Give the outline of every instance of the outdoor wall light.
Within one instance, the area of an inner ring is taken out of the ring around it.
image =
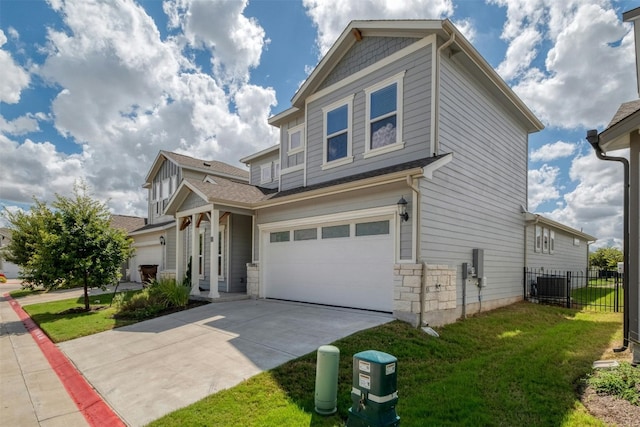
[[[408,203],[404,198],[403,195],[400,200],[397,202],[399,215],[402,220],[406,222],[409,219],[409,215],[407,211],[407,207]]]
[[[165,245],[165,238],[164,236],[160,236],[159,241],[160,239],[160,244],[163,245]]]

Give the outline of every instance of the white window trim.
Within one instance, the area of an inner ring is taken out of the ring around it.
[[[555,232],[554,230],[550,230],[549,235],[549,252],[550,254],[554,254],[555,250]]]
[[[305,124],[301,124],[288,129],[288,137],[287,154],[290,155],[298,153],[304,151],[305,145]],[[291,135],[297,133],[295,132],[300,132],[301,136],[300,141],[300,146],[292,149],[291,146]]]
[[[279,180],[281,172],[280,167],[280,160],[277,160],[273,162],[273,164],[272,181],[275,181]]]
[[[403,83],[406,70],[377,83],[365,89],[366,100],[365,123],[365,152],[363,156],[365,159],[371,157],[391,152],[404,148],[403,133]],[[371,123],[370,114],[371,105],[370,98],[372,93],[395,83],[396,85],[396,109],[395,113],[396,117],[396,142],[385,146],[373,149],[370,146],[371,132],[370,127]]]
[[[299,171],[304,169],[304,164],[301,163],[301,164],[296,165],[288,168],[282,169],[280,171],[280,176]]]
[[[161,199],[166,199],[170,196],[171,192],[170,183],[170,178],[166,178],[162,180],[161,185]]]
[[[272,170],[272,164],[270,161],[269,163],[263,164],[260,167],[260,182],[261,184],[270,183],[273,181]],[[265,180],[264,173],[265,170],[269,170],[269,178]]]
[[[543,244],[542,243],[543,239],[543,235],[542,226],[536,224],[534,227],[534,251],[537,253],[541,253]],[[538,238],[538,231],[541,233],[539,234],[540,240],[536,239]]]
[[[322,170],[324,170],[343,165],[348,164],[353,162],[352,146],[353,122],[352,118],[353,112],[353,102],[355,95],[354,94],[322,108],[323,116],[323,157]],[[327,163],[327,114],[332,111],[347,104],[347,156]]]

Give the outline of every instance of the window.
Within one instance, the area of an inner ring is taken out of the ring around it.
[[[153,187],[153,200],[160,200],[161,198],[160,192],[161,190],[161,183],[159,182],[154,182]]]
[[[578,238],[574,238],[573,243],[574,246],[580,246],[580,239]]]
[[[161,197],[164,199],[168,198],[170,195],[170,179],[168,178],[166,178],[162,180],[162,192]]]
[[[199,242],[198,265],[198,273],[200,278],[203,279],[205,274],[205,232],[205,228],[201,228],[199,234]]]
[[[225,257],[226,253],[225,230],[225,226],[221,225],[219,230],[218,237],[218,272],[219,280],[224,280],[225,276],[225,271],[226,261]]]
[[[389,221],[387,220],[385,221],[380,221],[361,223],[356,224],[356,228],[355,235],[358,236],[381,235],[385,234],[389,234]]]
[[[288,153],[292,154],[296,152],[302,151],[304,147],[304,140],[303,142],[304,134],[304,125],[300,125],[294,127],[289,130]]]
[[[550,248],[550,253],[553,254],[555,249],[555,231],[550,231],[550,245],[549,250]]]
[[[310,229],[306,229],[296,230],[294,232],[294,241],[309,240],[316,240],[317,238],[317,228],[308,228]]]
[[[542,227],[536,224],[535,229],[535,247],[534,245],[535,252],[541,252],[542,248]]]
[[[352,95],[350,98],[323,108],[324,120],[324,165],[333,164],[327,167],[338,166],[352,161],[351,132],[351,115],[353,99]]]
[[[278,180],[280,176],[280,160],[278,160],[273,162],[274,172],[274,180]]]
[[[549,251],[549,229],[545,228],[543,228],[543,253],[548,253]]]
[[[338,238],[345,237],[350,237],[350,226],[347,224],[343,225],[331,226],[322,227],[322,239]]]
[[[288,231],[283,231],[279,232],[274,232],[270,233],[270,242],[273,243],[282,242],[286,242],[290,241],[290,232]]]
[[[267,163],[269,164],[265,164],[261,165],[261,183],[268,183],[272,181],[272,170],[271,163]]]
[[[367,98],[366,113],[367,117],[366,134],[367,145],[365,154],[371,152],[371,155],[378,154],[398,149],[403,147],[402,140],[402,97],[404,72],[366,89],[365,91]]]
[[[177,189],[177,177],[176,175],[172,175],[170,179],[170,194],[173,194]]]

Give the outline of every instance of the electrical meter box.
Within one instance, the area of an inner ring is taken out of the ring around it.
[[[353,355],[353,379],[351,396],[352,400],[352,406],[349,410],[349,415],[347,427],[378,427],[399,426],[400,418],[396,413],[395,407],[398,401],[397,384],[397,358],[389,354],[374,350],[369,350]]]

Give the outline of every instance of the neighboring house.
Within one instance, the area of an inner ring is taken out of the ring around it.
[[[525,213],[526,222],[525,245],[525,267],[531,270],[539,270],[543,272],[566,272],[579,273],[582,277],[586,276],[589,265],[589,245],[597,240],[595,237],[582,232],[537,214]]]
[[[526,244],[524,237],[526,227],[528,135],[544,126],[448,20],[411,20],[407,21],[352,21],[294,96],[290,108],[268,119],[280,132],[279,144],[240,160],[250,168],[249,180],[232,175],[178,176],[179,187],[155,212],[159,220],[177,220],[174,238],[167,240],[167,260],[177,277],[184,277],[188,260],[193,257],[192,294],[209,281],[212,299],[220,292],[245,292],[254,297],[281,299],[385,311],[414,324],[445,324],[468,312],[490,309],[521,300]],[[151,200],[160,201],[150,185],[168,177],[156,160],[147,179]],[[557,240],[568,229],[553,222]],[[555,249],[557,259],[563,259],[564,244]],[[160,159],[172,156],[162,151]]]
[[[10,229],[6,228],[0,228],[0,272],[3,272],[8,279],[14,279],[18,278],[20,273],[19,268],[17,265],[6,260],[3,257],[2,249],[9,245],[11,239],[12,233]]]
[[[111,215],[110,225],[113,228],[124,230],[128,235],[133,231],[143,227],[147,222],[145,218],[133,216],[121,215]],[[121,281],[131,281],[131,266],[130,264],[131,260],[127,260],[123,265],[121,269]]]
[[[213,182],[217,180],[228,179],[246,184],[250,180],[248,171],[217,161],[204,160],[165,151],[160,151],[153,163],[146,177],[144,186],[148,191],[148,223],[128,234],[134,239],[136,254],[130,262],[131,280],[141,282],[139,267],[145,265],[156,265],[159,276],[166,275],[175,277],[180,281],[184,278],[191,253],[181,252],[178,262],[176,249],[186,245],[190,247],[194,242],[198,245],[194,253],[198,253],[193,261],[192,276],[198,286],[208,289],[212,278],[208,255],[210,234],[202,232],[193,241],[191,233],[182,233],[183,228],[188,226],[183,221],[180,225],[181,230],[176,231],[176,221],[173,215],[167,215],[165,211],[171,198],[176,194],[179,184],[192,181],[199,182]],[[183,267],[176,276],[176,261]],[[219,277],[216,273],[214,282],[216,291]],[[242,261],[242,268],[250,260],[250,256]],[[225,223],[229,222],[229,218],[221,218]],[[204,231],[204,226],[198,227],[199,231]],[[227,290],[225,286],[221,284],[221,288]],[[199,218],[198,225],[203,221]]]

